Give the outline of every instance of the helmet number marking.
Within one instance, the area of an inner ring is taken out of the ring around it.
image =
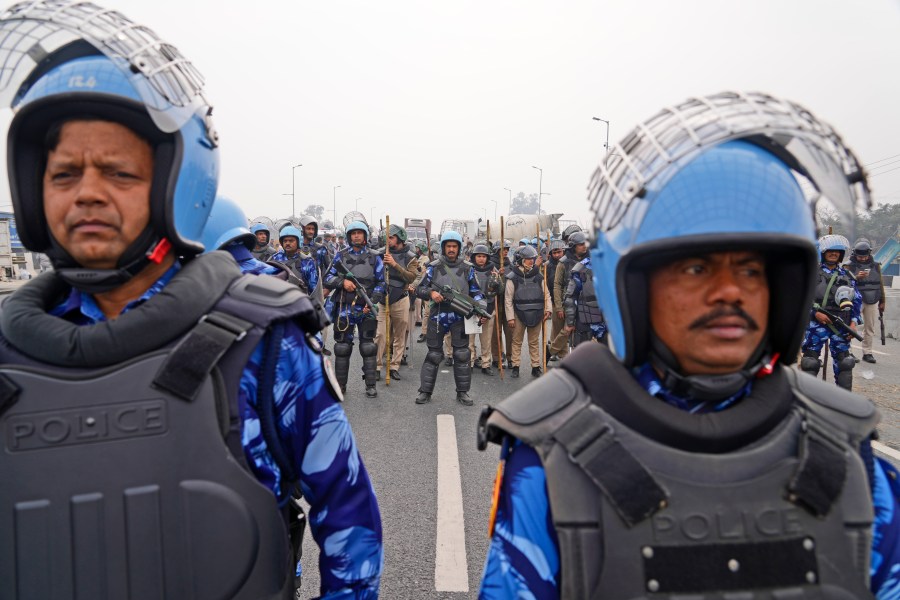
[[[80,75],[76,75],[69,78],[68,83],[69,88],[87,88],[91,89],[96,86],[97,82],[94,76],[90,76],[86,77]]]

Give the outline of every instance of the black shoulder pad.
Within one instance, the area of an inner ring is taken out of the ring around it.
[[[585,270],[586,268],[585,264],[581,262],[578,262],[573,266],[572,270],[573,274],[575,271],[579,273]]]
[[[498,404],[494,409],[512,422],[519,425],[531,425],[556,413],[568,406],[578,396],[579,386],[576,380],[567,373],[554,370],[545,376],[523,388]]]
[[[435,267],[439,266],[441,263],[440,259],[436,259],[434,260],[428,264],[428,266]]]
[[[244,275],[232,284],[228,292],[232,297],[256,304],[277,308],[292,304],[307,296],[295,286],[290,284],[275,277],[264,276]]]
[[[792,367],[784,369],[788,375],[788,380],[796,396],[813,411],[829,422],[835,424],[843,424],[852,423],[853,433],[860,437],[864,437],[870,433],[880,419],[880,415],[874,404],[867,398],[847,391],[831,383],[827,383]]]

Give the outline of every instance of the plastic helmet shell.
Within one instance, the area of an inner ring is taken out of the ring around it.
[[[15,116],[10,125],[7,144],[8,166],[12,201],[17,218],[18,231],[23,244],[32,251],[54,253],[42,203],[34,200],[43,197],[42,178],[46,157],[44,138],[51,125],[72,118],[87,116],[123,125],[148,141],[152,145],[154,160],[154,178],[150,193],[150,231],[157,236],[168,238],[179,255],[193,255],[203,251],[203,232],[214,203],[219,175],[219,154],[207,115],[196,113],[174,133],[166,133],[156,126],[140,96],[124,74],[112,61],[81,40],[51,54],[38,68],[45,71],[33,81],[28,80],[19,93]],[[146,252],[146,247],[137,247],[133,244],[120,259],[120,265],[134,254]],[[71,82],[92,81],[92,87],[77,86]]]
[[[575,224],[571,224],[564,229],[561,235],[563,241],[567,241],[572,233],[579,232],[583,231],[579,225]]]
[[[566,243],[561,240],[552,240],[549,247],[549,251],[552,252],[558,250],[565,250],[567,246]]]
[[[771,298],[778,300],[770,303],[768,337],[773,350],[790,359],[797,354],[803,331],[801,327],[810,307],[815,265],[814,224],[810,208],[796,179],[786,164],[772,153],[744,140],[735,140],[710,147],[686,160],[670,165],[665,175],[650,182],[642,196],[633,200],[618,223],[598,235],[591,256],[598,302],[606,317],[613,350],[627,367],[646,361],[649,343],[647,274],[653,265],[687,254],[734,250],[756,250],[776,256],[777,260],[767,261],[767,274]],[[569,237],[570,248],[578,233]]]
[[[522,261],[526,259],[536,259],[538,256],[538,251],[532,246],[528,245],[518,249],[515,256],[515,259],[517,263],[521,264]]]
[[[301,231],[296,227],[292,225],[287,225],[282,228],[279,233],[279,241],[283,243],[282,240],[286,237],[293,237],[297,238],[298,244],[304,239]]]
[[[268,243],[271,234],[268,228],[265,224],[261,223],[256,223],[250,227],[250,230],[255,236],[258,232],[262,231],[266,233],[266,243]]]
[[[305,215],[299,219],[299,223],[305,234],[305,227],[308,225],[315,225],[315,232],[312,237],[314,238],[318,236],[319,228],[318,222],[313,216]]]
[[[251,250],[256,246],[257,240],[254,233],[246,226],[247,220],[245,214],[238,204],[230,198],[220,196],[216,199],[203,232],[203,244],[207,252],[225,248],[233,243],[240,243]],[[264,225],[259,224],[262,228],[267,231]]]
[[[448,230],[442,234],[440,241],[440,250],[443,255],[444,251],[444,245],[449,241],[454,241],[458,243],[460,250],[463,246],[463,240],[461,235],[457,231]]]
[[[404,227],[395,224],[391,224],[389,231],[390,236],[397,236],[401,243],[406,243],[407,239],[408,239],[407,232]]]
[[[857,256],[866,256],[870,255],[871,251],[871,245],[868,241],[862,240],[855,244],[853,253]]]
[[[587,236],[584,232],[579,230],[569,235],[566,243],[568,248],[573,250],[578,245],[587,243]]]
[[[345,232],[346,237],[349,241],[352,231],[359,230],[364,232],[366,241],[368,241],[370,233],[367,225],[361,221],[352,221],[347,224]]]
[[[479,254],[483,254],[489,256],[491,252],[487,245],[482,243],[479,243],[474,246],[470,254],[474,258],[475,255]]]
[[[824,261],[824,256],[827,251],[838,251],[840,254],[838,263],[843,261],[850,247],[850,243],[845,236],[834,234],[829,234],[819,238],[817,242],[818,252],[819,250],[820,260]]]

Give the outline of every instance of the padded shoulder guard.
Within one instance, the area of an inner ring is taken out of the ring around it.
[[[793,368],[785,368],[791,388],[795,396],[812,412],[830,424],[847,432],[852,438],[861,440],[871,434],[880,420],[881,416],[874,404],[869,399],[850,392],[833,384],[822,381],[817,378]]]
[[[478,427],[478,448],[484,450],[489,442],[500,443],[505,433],[509,434],[535,447],[539,446],[543,440],[559,427],[560,417],[567,418],[572,407],[580,407],[590,401],[582,386],[575,377],[560,369],[554,369],[548,374],[513,394],[494,407],[486,407],[481,414]]]
[[[571,272],[574,273],[580,273],[584,272],[587,268],[585,264],[581,262],[577,262],[572,268]]]

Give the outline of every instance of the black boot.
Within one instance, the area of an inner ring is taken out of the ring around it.
[[[469,396],[468,392],[461,391],[457,391],[457,401],[462,404],[466,406],[471,406],[475,403]]]
[[[494,374],[493,370],[489,366],[487,367],[483,367],[481,370],[482,374],[488,376],[493,376]]]
[[[366,388],[366,392],[365,392],[367,397],[372,398],[377,397],[378,394],[375,386],[367,386]]]
[[[513,368],[512,366],[512,376],[513,378],[517,378],[520,376],[519,373],[519,368],[518,366],[514,366]]]
[[[408,355],[404,354],[402,358],[401,359],[400,365],[403,366],[407,366],[408,364]]]
[[[392,380],[398,380],[398,381],[402,379],[400,375],[398,370],[391,369],[390,372],[390,376]]]
[[[539,377],[543,374],[542,373],[541,367],[533,367],[531,371],[531,375],[534,377]]]
[[[415,400],[415,404],[423,404],[428,403],[431,399],[431,394],[426,392],[419,392],[419,393]]]

